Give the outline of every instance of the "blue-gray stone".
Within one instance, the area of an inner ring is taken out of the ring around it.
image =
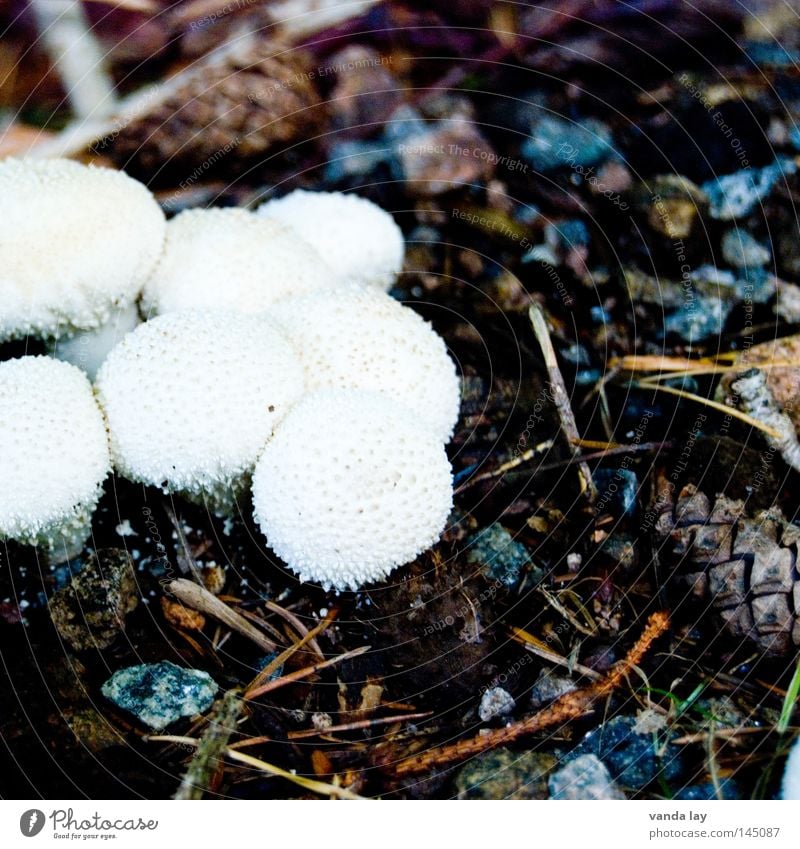
[[[626,797],[615,784],[605,765],[594,754],[585,754],[569,762],[549,778],[550,798],[556,800],[620,800]]]
[[[598,165],[615,155],[611,133],[606,125],[594,119],[587,119],[579,123],[550,115],[544,115],[533,122],[530,129],[530,136],[522,145],[522,154],[536,170],[543,172],[571,168],[580,170]]]
[[[723,257],[728,264],[737,268],[758,268],[767,264],[771,258],[770,250],[757,241],[750,233],[742,229],[732,228],[725,233],[722,239],[722,249]]]
[[[702,784],[690,785],[682,788],[676,792],[674,798],[678,800],[689,801],[709,801],[718,799],[717,790],[711,782]],[[723,800],[735,800],[741,798],[740,790],[736,782],[732,779],[725,779],[719,782]]]
[[[547,243],[562,250],[569,250],[577,246],[588,246],[590,242],[590,235],[586,225],[581,219],[568,219],[557,223],[548,223],[545,228],[545,238]]]
[[[102,693],[109,700],[155,730],[161,730],[181,718],[204,712],[212,705],[218,686],[207,672],[183,668],[167,661],[138,665],[119,670],[102,685]]]
[[[702,296],[696,293],[692,299],[687,301],[686,305],[680,308],[666,317],[664,323],[665,334],[674,333],[678,335],[688,342],[695,342],[720,335],[737,298],[732,291],[730,296],[724,299],[718,296]]]
[[[710,213],[713,218],[724,220],[731,220],[749,214],[759,202],[766,198],[778,181],[788,175],[795,173],[797,167],[793,160],[786,158],[779,158],[770,165],[759,168],[747,168],[731,174],[712,179],[701,185],[701,189],[707,194],[710,202]]]
[[[663,740],[656,740],[653,733],[641,733],[635,729],[636,718],[628,716],[618,716],[589,732],[569,756],[574,757],[594,753],[606,766],[612,775],[622,786],[638,790],[653,782],[660,774],[667,782],[676,782],[684,771],[684,760],[679,749]]]
[[[622,514],[633,515],[636,509],[639,481],[635,472],[630,469],[613,469],[599,468],[594,471],[593,477],[598,493],[598,498],[604,505],[613,507],[613,512],[618,515]]]
[[[384,143],[376,142],[347,141],[334,144],[329,151],[325,168],[325,180],[330,183],[337,183],[355,177],[363,177],[371,173],[379,166],[385,163],[391,163],[393,158],[392,150]]]
[[[470,537],[467,541],[468,546],[466,556],[468,562],[482,567],[488,577],[501,583],[511,589],[518,583],[522,570],[531,560],[530,554],[524,545],[514,540],[509,532],[499,524],[495,523]]]

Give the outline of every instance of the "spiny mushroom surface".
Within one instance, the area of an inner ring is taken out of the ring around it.
[[[0,234],[0,340],[33,336],[56,337],[80,330],[98,328],[111,318],[114,311],[134,303],[162,251],[166,222],[163,214],[148,188],[123,173],[60,159],[22,160],[9,159],[0,162],[0,221],[4,222]]]
[[[291,227],[305,240],[315,247],[335,272],[340,282],[374,286],[387,290],[392,286],[403,265],[405,247],[402,232],[390,214],[367,199],[352,194],[305,191],[297,189],[285,197],[269,201],[258,208],[255,214],[279,221]]]
[[[232,313],[170,313],[142,324],[113,349],[99,371],[96,386],[108,423],[114,468],[130,480],[160,487],[206,504],[217,513],[231,512],[236,498],[246,486],[255,461],[279,421],[304,391],[303,369],[288,341],[270,320]]]
[[[254,514],[270,546],[303,581],[317,581],[326,588],[354,589],[387,576],[394,568],[408,562],[435,543],[443,531],[452,506],[452,479],[449,461],[439,438],[419,423],[414,413],[382,394],[355,390],[325,390],[308,395],[286,417],[260,457],[253,478]]]
[[[91,517],[102,492],[102,483],[110,470],[109,450],[104,420],[86,376],[72,365],[43,356],[18,358],[0,363],[0,533],[0,537],[47,549],[54,563],[77,555],[90,533]]]
[[[407,406],[445,442],[451,437],[459,413],[460,397],[460,382],[443,340],[422,317],[388,295],[373,288],[351,286],[327,290],[287,301],[275,306],[269,313],[281,326],[299,353],[306,370],[306,381],[309,390],[328,388],[358,388],[384,392]]]
[[[164,253],[153,274],[146,284],[143,297],[143,314],[162,314],[175,311],[214,309],[234,310],[244,313],[259,313],[281,299],[330,286],[335,275],[316,250],[290,229],[279,223],[238,208],[187,209],[168,223]]]

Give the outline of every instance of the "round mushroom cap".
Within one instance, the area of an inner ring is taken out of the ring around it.
[[[99,327],[107,322],[114,311],[133,303],[154,267],[162,249],[166,224],[162,211],[147,188],[122,172],[61,159],[20,160],[7,159],[0,162],[0,219],[3,223],[0,241],[0,340],[34,336],[57,336],[65,332]]]
[[[274,303],[284,298],[331,286],[336,276],[315,249],[284,225],[255,215],[247,210],[235,208],[187,209],[168,222],[165,250],[153,274],[146,284],[143,297],[143,312],[161,314],[177,311],[220,309],[252,314],[262,312]]]
[[[253,478],[254,514],[271,547],[303,581],[317,581],[326,588],[355,589],[386,576],[396,567],[412,560],[438,540],[452,507],[452,475],[442,442],[405,407],[378,393],[353,390],[325,390],[308,395],[289,413],[260,457]]]
[[[294,229],[301,237],[314,246],[335,272],[340,282],[374,286],[387,290],[392,286],[403,265],[405,248],[402,232],[390,214],[374,203],[355,194],[316,192],[297,189],[285,197],[269,201],[258,208],[256,214],[277,220]]]
[[[103,482],[110,470],[108,442],[103,417],[86,376],[75,366],[44,356],[26,357],[0,362],[0,537],[49,548],[54,560],[66,559],[79,551],[90,531],[91,515],[101,495]]]
[[[328,388],[367,389],[386,393],[413,410],[445,443],[451,436],[458,417],[460,402],[460,382],[453,362],[442,339],[422,317],[387,294],[373,288],[351,286],[337,288],[286,301],[274,307],[269,313],[279,324],[296,348],[306,370],[306,382],[309,390]]]
[[[112,459],[116,469],[126,478],[203,501],[219,514],[232,511],[259,454],[278,423],[304,391],[303,369],[288,341],[273,323],[266,318],[231,313],[170,313],[141,324],[111,351],[97,374],[96,389],[109,426]]]

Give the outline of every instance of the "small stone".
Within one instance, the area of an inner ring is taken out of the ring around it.
[[[755,208],[757,204],[768,196],[779,179],[783,179],[797,170],[796,164],[791,159],[781,158],[771,164],[761,168],[749,168],[708,181],[700,187],[709,196],[711,217],[722,220],[730,220],[747,215]]]
[[[599,504],[598,512],[610,509],[610,512],[620,515],[632,516],[636,511],[639,486],[639,479],[633,470],[620,468],[614,469],[599,468],[592,474],[598,493],[597,503]]]
[[[119,549],[101,549],[91,556],[80,570],[65,587],[55,593],[49,604],[52,620],[60,636],[76,651],[94,648],[102,649],[108,647],[125,628],[125,616],[137,606],[138,598],[132,558],[126,551]]]
[[[485,691],[482,696],[478,711],[479,716],[482,721],[487,722],[497,717],[509,716],[513,711],[515,707],[515,701],[509,692],[499,687],[495,687]]]
[[[568,570],[571,573],[575,573],[579,570],[582,563],[582,555],[577,552],[572,552],[567,555],[566,561]]]
[[[759,242],[745,230],[733,228],[727,231],[721,241],[723,257],[728,264],[737,268],[744,268],[761,267],[767,264],[771,258],[771,251]]]
[[[559,800],[618,800],[625,799],[624,793],[617,787],[605,765],[594,754],[585,754],[574,759],[549,778],[550,799]]]
[[[501,583],[511,590],[518,583],[522,570],[531,560],[530,554],[524,545],[514,540],[509,532],[499,524],[495,523],[468,538],[466,556],[467,562],[482,567],[487,577]]]
[[[382,165],[389,167],[392,157],[391,153],[382,142],[355,141],[338,141],[331,144],[328,150],[325,168],[325,179],[328,183],[335,184],[354,178],[363,178],[373,173]]]
[[[635,723],[633,729],[636,733],[643,734],[650,734],[663,731],[667,725],[667,720],[665,715],[652,709],[643,709],[637,713]]]
[[[796,430],[800,433],[800,367],[793,365],[779,366],[772,363],[800,363],[800,333],[756,345],[746,350],[738,360],[737,365],[741,365],[743,371],[751,364],[767,366],[764,370],[769,391],[777,406],[789,416]]]
[[[580,173],[609,159],[615,154],[610,131],[606,125],[594,119],[587,119],[579,123],[545,114],[533,121],[529,131],[530,137],[522,144],[522,153],[537,171],[545,172],[560,169],[577,169]]]
[[[219,687],[205,671],[181,668],[168,661],[162,661],[157,663],[138,665],[119,670],[101,687],[103,695],[120,708],[130,713],[142,722],[155,730],[161,730],[182,717],[204,713],[211,705]]]
[[[547,799],[546,775],[554,768],[557,762],[553,756],[532,751],[520,753],[503,748],[486,752],[474,758],[459,771],[455,779],[455,785],[458,800],[520,800]]]
[[[679,749],[668,744],[656,748],[653,733],[639,733],[636,716],[617,716],[598,728],[589,732],[572,752],[578,755],[592,754],[597,756],[609,769],[611,774],[622,786],[639,790],[657,778],[660,773],[667,782],[677,780],[682,772],[684,765]]]
[[[695,294],[686,304],[666,317],[664,323],[665,334],[674,333],[687,342],[698,342],[708,338],[720,336],[734,303],[733,299],[723,299],[719,297],[708,297]]]
[[[677,175],[662,175],[655,178],[652,191],[648,190],[644,197],[649,224],[655,231],[674,240],[687,238],[690,234],[697,216],[708,207],[708,198],[700,188],[687,178]]]
[[[577,689],[576,685],[569,677],[560,675],[556,673],[542,669],[533,685],[530,694],[530,707],[535,710],[539,709],[565,694]]]
[[[311,718],[313,728],[319,731],[325,731],[333,725],[332,717],[328,713],[320,712],[315,712]]]
[[[800,286],[791,283],[779,282],[777,289],[777,297],[774,309],[775,314],[781,319],[791,324],[800,323]]]
[[[462,120],[457,119],[437,124],[421,133],[405,139],[396,148],[408,192],[418,197],[433,197],[457,188],[487,181],[493,175],[497,157],[486,140],[472,124]]]

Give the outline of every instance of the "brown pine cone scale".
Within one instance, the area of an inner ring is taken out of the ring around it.
[[[298,51],[277,52],[262,42],[230,54],[213,64],[198,64],[195,69],[184,71],[179,85],[171,89],[166,97],[156,97],[147,112],[131,124],[118,128],[99,147],[117,162],[149,171],[172,165],[188,168],[208,164],[225,164],[230,168],[234,163],[263,155],[275,147],[315,137],[326,119],[314,84],[309,57]]]
[[[686,485],[674,501],[668,494],[668,488],[662,486],[658,501],[659,517],[654,530],[662,553],[666,552],[671,565],[675,566],[675,584],[691,597],[710,606],[727,633],[738,642],[744,639],[751,640],[765,653],[772,656],[784,656],[800,647],[800,575],[798,571],[798,546],[800,527],[787,521],[779,509],[775,508],[748,517],[743,502],[719,494],[713,503],[693,485]]]

